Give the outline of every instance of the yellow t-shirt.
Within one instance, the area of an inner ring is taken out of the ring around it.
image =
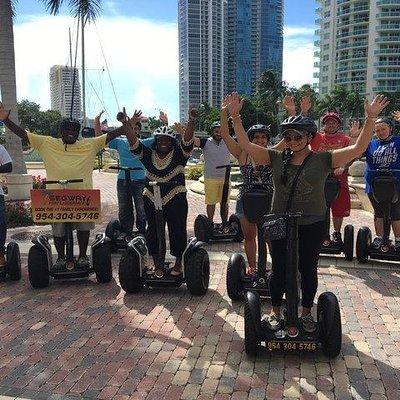
[[[37,150],[43,159],[46,171],[47,180],[74,179],[83,179],[83,183],[75,183],[67,186],[71,189],[93,189],[92,177],[95,158],[98,152],[106,146],[106,134],[93,138],[87,138],[77,141],[73,144],[69,145],[65,145],[61,139],[57,139],[50,136],[39,135],[28,132],[28,138],[31,146]],[[59,185],[48,185],[48,188],[59,188]]]

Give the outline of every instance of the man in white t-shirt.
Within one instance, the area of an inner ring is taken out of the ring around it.
[[[220,212],[222,223],[226,224],[228,216],[229,200],[224,204],[222,204],[222,198],[225,174],[226,170],[215,168],[218,166],[230,164],[230,153],[220,134],[220,122],[214,122],[210,128],[211,137],[207,139],[195,138],[195,146],[202,149],[204,156],[204,174],[205,196],[205,200],[208,218],[213,222],[216,204],[220,202]]]
[[[5,254],[5,245],[7,230],[6,217],[5,204],[4,193],[2,188],[0,185],[0,269],[6,265]],[[7,151],[4,146],[0,145],[0,174],[6,173],[10,173],[12,170],[12,159]]]

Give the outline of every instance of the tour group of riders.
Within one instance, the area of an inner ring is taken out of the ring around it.
[[[334,174],[340,182],[340,193],[331,206],[334,230],[332,240],[340,243],[343,218],[350,216],[350,198],[348,182],[348,167],[356,158],[366,157],[367,166],[365,174],[366,190],[373,206],[376,235],[374,245],[378,246],[383,234],[382,209],[371,194],[371,183],[374,171],[379,168],[393,169],[393,173],[400,181],[400,137],[394,134],[394,122],[400,119],[400,112],[395,112],[392,117],[379,117],[389,102],[385,96],[377,95],[371,103],[365,100],[365,119],[362,124],[358,121],[351,122],[349,136],[341,130],[342,122],[339,113],[329,112],[322,117],[322,130],[318,131],[317,124],[308,116],[311,105],[309,97],[301,98],[299,115],[293,97],[286,95],[282,103],[289,116],[280,125],[281,142],[270,147],[271,133],[269,126],[255,125],[246,130],[243,126],[241,116],[243,101],[236,92],[224,97],[221,106],[220,120],[211,125],[209,139],[194,138],[197,114],[195,108],[190,108],[186,124],[168,125],[167,116],[162,112],[159,117],[163,125],[155,130],[151,138],[140,139],[142,113],[136,110],[131,118],[125,112],[119,112],[116,119],[122,124],[119,128],[105,133],[101,131],[100,114],[95,119],[95,138],[78,139],[81,127],[78,121],[66,119],[61,122],[59,138],[27,132],[9,119],[10,110],[0,102],[0,119],[7,128],[39,152],[44,162],[48,180],[77,179],[77,172],[84,182],[72,184],[70,189],[92,189],[92,174],[95,157],[100,150],[106,147],[118,151],[120,166],[141,168],[130,172],[130,185],[124,184],[125,176],[122,170],[118,176],[117,186],[119,217],[124,236],[132,237],[134,221],[138,231],[145,236],[150,255],[158,253],[153,190],[150,181],[167,182],[172,180],[175,184],[161,186],[164,219],[168,227],[171,255],[176,258],[170,274],[177,276],[182,273],[182,257],[187,241],[187,224],[188,204],[185,183],[185,167],[194,147],[202,148],[204,156],[204,179],[207,216],[213,222],[216,204],[220,203],[220,215],[223,222],[227,220],[229,204],[221,204],[225,171],[215,167],[229,164],[232,155],[237,159],[243,180],[237,196],[236,213],[240,219],[248,265],[246,273],[250,275],[256,272],[257,227],[246,219],[243,210],[243,194],[252,188],[252,183],[262,184],[272,195],[271,213],[285,213],[290,190],[298,170],[302,166],[291,203],[291,211],[304,214],[299,223],[299,270],[301,278],[302,305],[301,320],[304,330],[310,332],[316,329],[311,312],[318,285],[317,270],[318,259],[325,232],[326,205],[324,191],[325,181],[329,174]],[[285,266],[286,238],[269,242],[272,260],[270,283],[272,311],[267,320],[271,329],[278,329],[282,318],[280,309],[285,288]],[[75,223],[73,227],[77,232],[79,250],[78,265],[88,265],[87,249],[92,223]],[[51,226],[58,257],[55,267],[64,265],[65,255],[64,224],[58,223]],[[5,265],[6,217],[4,195],[0,190],[0,268]],[[395,246],[400,250],[400,201],[392,206],[391,220],[395,238]],[[4,147],[0,145],[0,173],[12,172],[12,161]],[[230,123],[236,138],[230,134]]]

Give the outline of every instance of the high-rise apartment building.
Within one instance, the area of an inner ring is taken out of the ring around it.
[[[228,51],[226,68],[227,74],[227,92],[235,90],[245,95],[250,95],[254,93],[256,80],[264,70],[271,69],[277,72],[280,78],[282,74],[283,28],[283,0],[228,0],[227,53]]]
[[[198,105],[206,103],[214,107],[219,107],[223,95],[230,91],[236,90],[242,94],[249,95],[254,92],[256,80],[264,70],[271,69],[277,71],[280,77],[282,72],[283,22],[283,0],[179,0],[178,7],[179,31],[180,117],[186,119],[189,104]]]
[[[76,119],[82,119],[81,102],[81,93],[78,70],[75,67],[75,78],[74,93],[73,106],[72,103],[72,92],[74,69],[67,66],[56,65],[50,68],[50,80],[51,102],[51,109],[61,112],[61,116],[70,117],[71,107],[72,105],[72,117]]]
[[[355,91],[363,94],[371,94],[383,91],[391,92],[400,90],[400,0],[319,0],[319,6],[317,10],[318,15],[316,22],[319,27],[316,32],[319,37],[315,44],[320,49],[314,53],[319,60],[315,64],[319,71],[314,75],[319,81],[318,86],[321,94],[326,94],[336,85],[343,85],[349,90]]]

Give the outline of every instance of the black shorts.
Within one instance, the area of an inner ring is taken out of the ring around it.
[[[374,210],[374,217],[377,218],[383,218],[383,210],[382,206],[378,203],[376,201],[372,193],[368,193],[368,196]],[[400,220],[400,198],[397,202],[392,204],[391,209],[391,213],[390,217],[391,221],[396,221]]]

